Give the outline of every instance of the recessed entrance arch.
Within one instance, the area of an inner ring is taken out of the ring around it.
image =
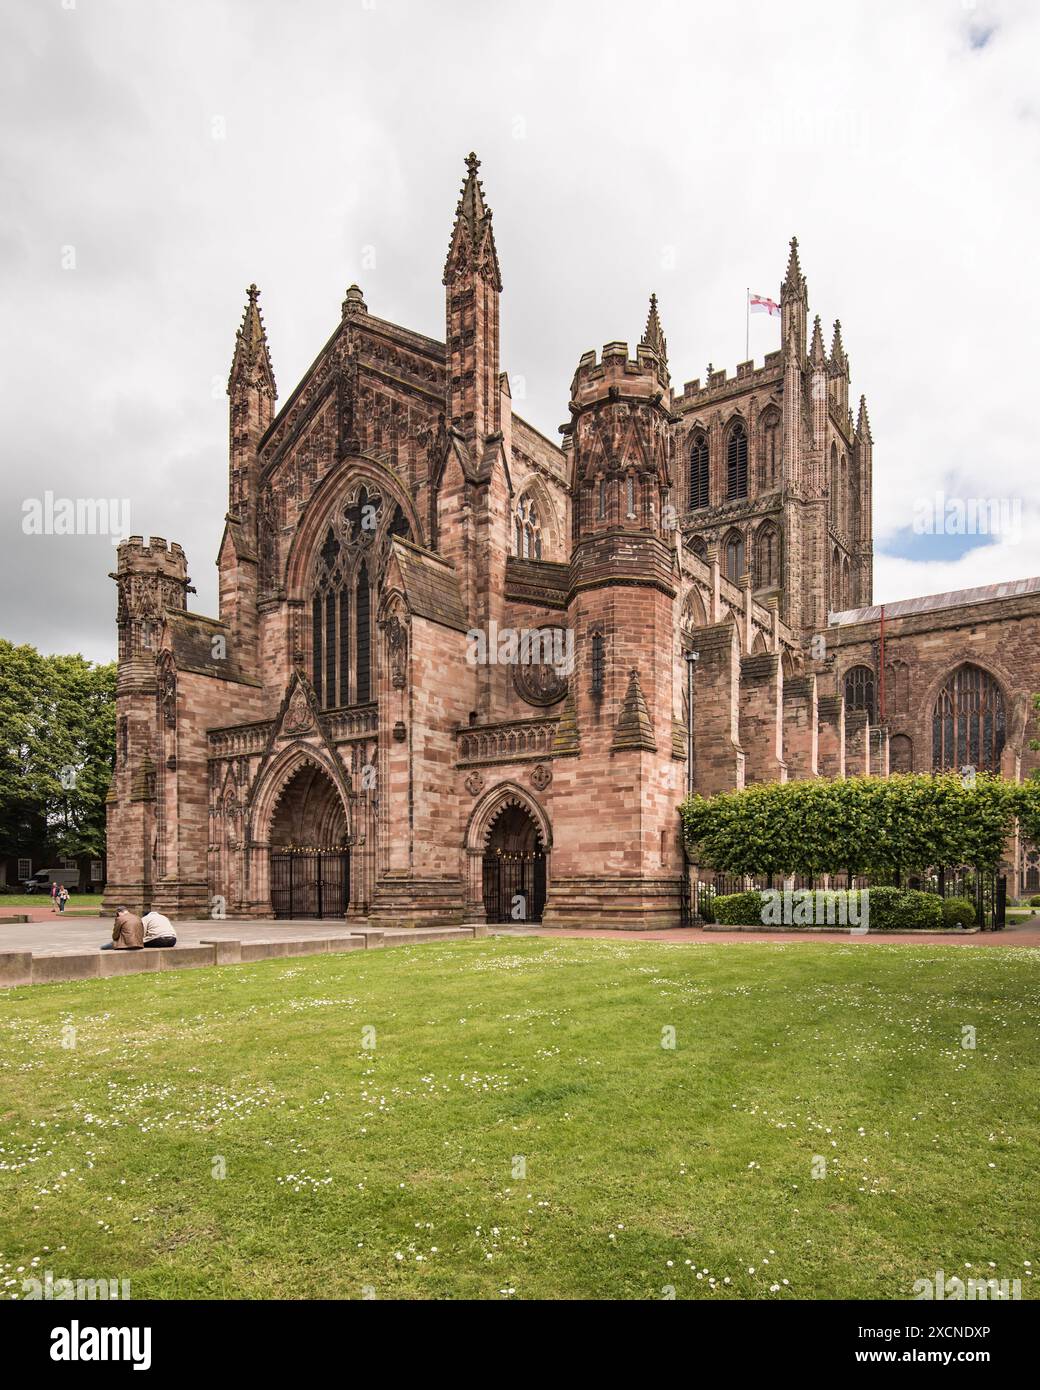
[[[328,772],[310,760],[297,768],[284,784],[272,817],[270,837],[270,886],[272,907],[277,918],[342,918],[347,910],[350,888],[350,861],[347,818],[339,791]]]
[[[483,895],[486,918],[488,922],[541,922],[546,893],[546,863],[540,828],[532,815],[522,804],[513,803],[502,806],[490,829],[483,859]]]

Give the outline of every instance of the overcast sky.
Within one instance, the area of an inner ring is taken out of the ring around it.
[[[227,371],[248,283],[259,284],[280,399],[285,400],[338,321],[345,287],[358,280],[372,313],[442,338],[442,267],[467,151],[478,151],[503,271],[502,346],[518,412],[555,440],[579,354],[615,338],[638,341],[651,289],[658,293],[675,383],[745,358],[745,288],[778,298],[791,233],[798,234],[812,313],[841,321],[855,398],[866,392],[875,440],[876,600],[881,601],[1040,573],[1036,405],[1040,275],[1036,274],[1040,155],[1040,5],[956,0],[737,4],[421,0],[5,0],[0,15],[0,336],[2,637],[105,660],[114,655],[114,550],[107,537],[23,535],[24,503],[43,496],[129,499],[131,531],[182,542],[202,612],[216,614],[215,555],[227,502]],[[1018,501],[1022,528],[1002,539],[915,535],[914,504],[936,493]],[[776,319],[751,319],[751,353],[757,360],[780,344]]]

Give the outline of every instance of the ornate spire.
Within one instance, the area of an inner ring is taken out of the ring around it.
[[[856,431],[858,437],[869,443],[873,442],[866,402],[865,395],[861,395],[859,405],[859,410]]]
[[[367,313],[367,305],[363,298],[363,294],[359,286],[354,282],[348,289],[342,305],[342,311],[343,317],[352,317]]]
[[[842,341],[840,320],[835,320],[833,331],[832,343],[830,357],[831,366],[840,371],[847,371],[847,357],[844,350]]]
[[[826,352],[822,335],[821,318],[817,315],[814,320],[814,324],[810,350],[810,359],[815,366],[823,366],[826,361]]]
[[[444,272],[444,284],[449,285],[453,272],[472,268],[490,280],[496,290],[502,290],[500,270],[491,227],[492,213],[485,203],[482,182],[476,175],[481,162],[472,151],[466,159],[467,174],[456,209],[455,219]]]
[[[782,295],[798,294],[805,295],[806,283],[800,267],[797,238],[792,236],[790,243],[789,258],[782,288]]]
[[[236,342],[228,384],[228,395],[238,384],[255,387],[274,398],[276,390],[265,329],[258,304],[259,290],[255,284],[250,284],[247,293],[247,300],[241,325],[236,334]]]
[[[649,347],[656,352],[663,365],[667,365],[667,343],[663,332],[658,310],[658,303],[656,294],[652,293],[650,297],[650,306],[646,326],[641,340],[641,344]]]
[[[656,751],[656,743],[652,724],[640,683],[637,669],[632,667],[625,699],[615,729],[615,735],[611,747],[612,751],[633,749]]]

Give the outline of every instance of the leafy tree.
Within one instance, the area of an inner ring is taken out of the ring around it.
[[[0,853],[23,854],[43,844],[53,855],[101,857],[105,848],[105,800],[113,768],[115,733],[115,664],[97,665],[79,656],[45,656],[29,645],[16,646],[0,638]]]

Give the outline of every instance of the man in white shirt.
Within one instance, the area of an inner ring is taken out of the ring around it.
[[[153,910],[143,916],[144,938],[144,948],[172,947],[176,945],[177,938],[175,928],[167,917]]]

